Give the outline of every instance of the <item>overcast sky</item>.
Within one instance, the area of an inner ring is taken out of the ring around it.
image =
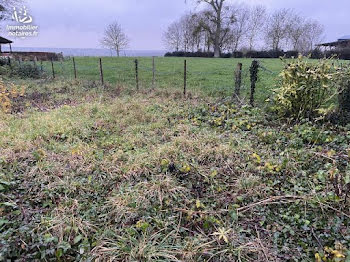
[[[38,37],[22,39],[15,39],[15,46],[28,47],[35,47],[100,48],[99,40],[102,36],[105,26],[115,20],[120,22],[131,39],[130,49],[137,50],[160,50],[164,49],[162,42],[162,33],[170,23],[187,11],[199,8],[191,4],[194,0],[174,0],[27,0],[28,11],[33,17],[34,23],[40,27]],[[280,8],[292,8],[304,16],[318,20],[326,27],[326,40],[334,40],[343,35],[350,35],[350,21],[349,16],[350,0],[245,0],[244,2],[251,5],[256,4],[264,4],[268,9],[273,10]]]

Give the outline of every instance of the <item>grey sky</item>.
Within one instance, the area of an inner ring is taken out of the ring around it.
[[[15,39],[15,46],[32,47],[57,47],[100,48],[99,40],[102,36],[105,26],[115,20],[120,22],[131,39],[130,49],[141,50],[157,50],[164,49],[162,42],[162,33],[169,24],[185,12],[196,7],[189,3],[194,0],[187,0],[186,4],[184,0],[27,0],[27,5],[36,25],[40,25],[40,36],[35,38]],[[254,0],[244,0],[248,4],[262,4],[272,10],[284,7],[294,9],[304,16],[316,19],[326,26],[326,40],[333,40],[340,36],[350,34],[349,18],[350,0]]]

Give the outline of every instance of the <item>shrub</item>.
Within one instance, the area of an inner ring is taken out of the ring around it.
[[[328,58],[334,57],[335,56],[340,59],[346,60],[350,60],[350,49],[343,49],[339,50],[334,50],[326,52],[325,51],[325,56]]]
[[[248,51],[246,55],[247,58],[279,58],[284,56],[286,54],[281,50],[271,50],[267,51]]]
[[[310,54],[310,58],[313,59],[320,59],[324,58],[324,53],[319,49],[317,48],[313,50],[312,51]]]
[[[41,74],[40,69],[36,66],[29,64],[25,64],[19,66],[13,67],[12,72],[13,75],[16,75],[22,78],[33,78],[37,79],[40,78]]]
[[[214,57],[214,53],[212,52],[188,52],[180,51],[176,51],[174,52],[167,52],[165,55],[165,57]]]
[[[214,53],[212,52],[188,52],[180,51],[177,51],[173,52],[168,52],[163,56],[168,57],[203,57],[207,58],[210,57],[214,57]],[[219,56],[222,58],[243,58],[243,53],[238,51],[231,53],[223,53]]]
[[[0,58],[0,66],[3,66],[8,65],[8,60],[3,58]]]
[[[345,69],[341,70],[341,72],[339,75],[339,87],[340,87],[338,99],[339,101],[339,109],[340,113],[350,113],[350,67],[346,67]]]
[[[236,52],[230,53],[232,58],[243,58],[244,56],[243,52],[238,51],[234,51]]]
[[[335,81],[337,73],[329,60],[324,59],[317,63],[313,63],[308,61],[301,56],[291,62],[284,60],[285,68],[280,74],[281,80],[281,86],[275,92],[274,103],[275,101],[275,108],[279,114],[285,117],[289,117],[293,119],[298,120],[305,118],[311,118],[324,111],[328,101],[337,93]]]
[[[247,58],[256,58],[258,53],[258,51],[251,50],[249,51],[245,54],[246,59]]]
[[[219,55],[221,56],[219,57],[224,58],[232,58],[233,54],[231,53],[223,53]]]
[[[294,50],[285,52],[285,57],[288,58],[297,58],[299,56],[299,52],[297,51],[292,51]]]
[[[12,107],[12,100],[20,96],[23,96],[24,94],[25,89],[23,88],[20,89],[11,84],[5,84],[0,78],[0,110],[6,113],[10,112]]]
[[[6,65],[7,66],[0,66],[0,76],[9,76],[11,73],[11,69],[10,67]]]

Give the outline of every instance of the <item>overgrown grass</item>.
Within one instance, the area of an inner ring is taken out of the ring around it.
[[[314,261],[315,257],[326,257],[332,261],[345,261],[350,243],[350,215],[348,194],[350,181],[349,154],[350,128],[322,125],[314,126],[306,122],[295,126],[290,126],[273,118],[262,111],[245,106],[239,107],[226,100],[195,96],[185,99],[177,89],[160,89],[135,92],[113,84],[106,88],[89,81],[56,81],[38,80],[31,81],[25,97],[16,101],[14,107],[16,114],[0,116],[0,260],[9,259],[59,261],[90,260],[113,261]]]

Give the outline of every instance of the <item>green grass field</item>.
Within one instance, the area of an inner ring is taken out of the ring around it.
[[[19,79],[2,75],[4,81],[26,86],[25,95],[12,100],[12,112],[7,114],[0,112],[0,261],[148,261],[190,262],[195,261],[220,262],[287,261],[348,262],[350,257],[350,127],[306,121],[291,124],[261,106],[277,83],[276,74],[283,67],[279,60],[262,60],[263,65],[274,73],[262,71],[258,85],[258,98],[260,102],[256,108],[226,97],[233,93],[233,71],[238,61],[244,62],[245,94],[249,91],[247,71],[251,60],[239,59],[188,59],[189,91],[194,95],[182,96],[182,58],[157,58],[157,88],[151,91],[151,58],[140,58],[141,89],[135,91],[132,58],[103,58],[106,86],[99,85],[98,59],[94,58],[77,58],[78,80],[73,79],[71,60],[55,64],[57,78]],[[46,62],[44,69],[50,72],[50,65]]]
[[[249,68],[253,59],[217,59],[195,58],[186,58],[187,62],[187,83],[188,91],[194,94],[199,93],[212,96],[230,96],[234,87],[234,72],[238,62],[243,63],[242,95],[247,96],[250,91]],[[184,81],[184,58],[173,58],[155,57],[156,79],[156,88],[172,88],[177,89],[182,92]],[[135,58],[125,57],[118,58],[114,57],[102,57],[104,77],[105,81],[112,84],[126,85],[132,88],[136,88],[135,77]],[[258,100],[263,101],[270,96],[273,88],[275,88],[277,77],[283,66],[281,59],[263,59],[259,62],[268,70],[261,70],[259,76],[259,81],[257,84],[257,96]],[[100,81],[99,58],[93,57],[75,57],[78,78],[91,80]],[[139,64],[139,74],[140,88],[147,89],[152,88],[152,58],[142,57],[138,58]],[[66,79],[74,79],[74,73],[72,59],[67,59],[63,62],[55,62],[54,66],[57,76]],[[51,63],[45,62],[44,69],[49,76],[51,73]]]

